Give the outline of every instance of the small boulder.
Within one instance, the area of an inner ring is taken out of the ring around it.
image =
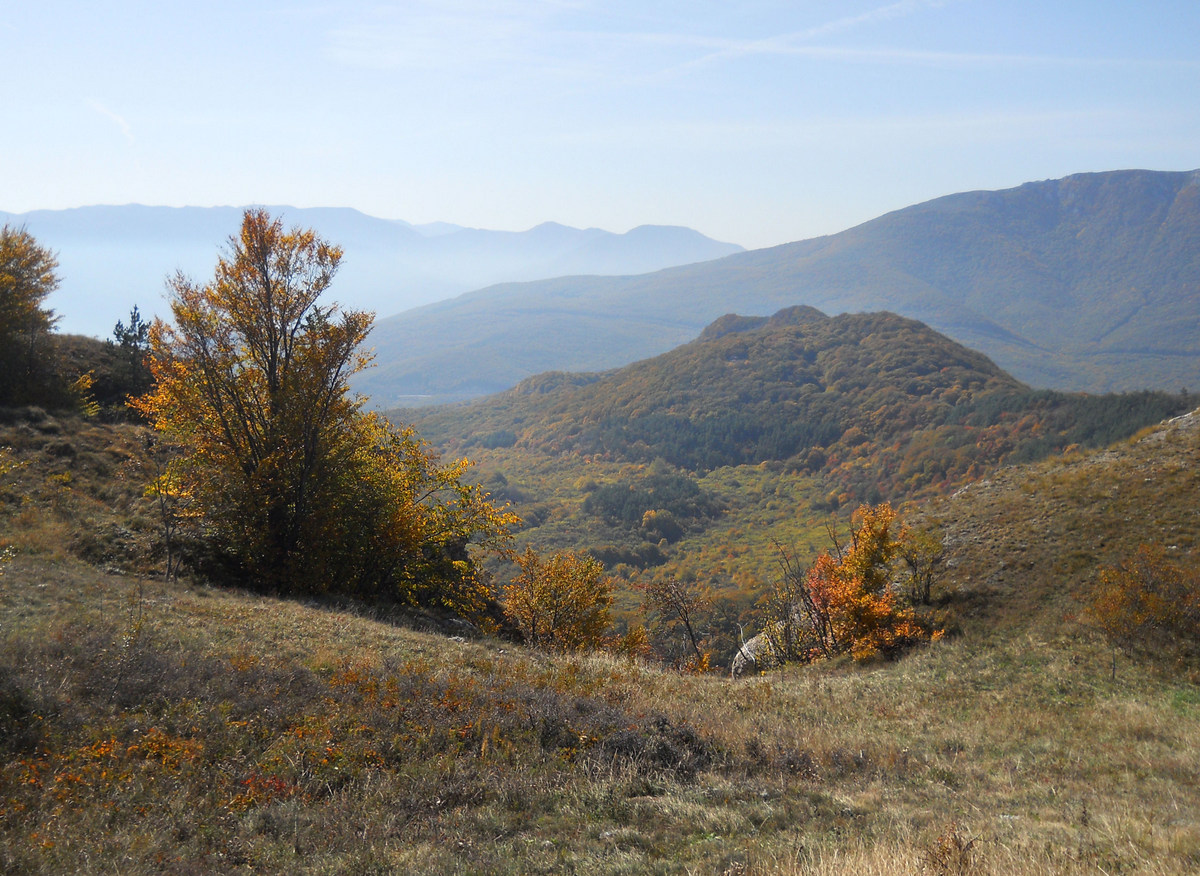
[[[775,664],[774,649],[768,637],[762,633],[743,643],[731,664],[731,675],[736,678],[749,673],[758,672],[771,667]]]

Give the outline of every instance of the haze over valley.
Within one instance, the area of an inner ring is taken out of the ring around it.
[[[620,235],[594,228],[582,230],[547,222],[524,232],[489,231],[439,223],[415,226],[403,221],[378,219],[348,208],[274,208],[288,224],[316,228],[347,251],[337,286],[339,300],[348,307],[372,310],[382,317],[497,282],[539,279],[574,274],[634,274],[741,252],[739,245],[716,242],[686,228],[640,226]],[[210,273],[216,256],[241,218],[243,207],[179,208],[127,205],[9,214],[0,212],[0,222],[23,226],[58,253],[63,283],[49,303],[61,316],[60,331],[106,337],[135,303],[147,314],[164,312],[166,281],[178,271],[198,279]]]

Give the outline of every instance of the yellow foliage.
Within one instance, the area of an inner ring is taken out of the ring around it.
[[[180,274],[171,282],[173,326],[157,320],[148,333],[154,388],[130,404],[181,450],[154,487],[159,496],[187,497],[223,566],[253,586],[282,591],[332,590],[440,605],[465,614],[480,612],[489,597],[465,551],[469,540],[502,543],[517,518],[490,505],[482,489],[461,483],[467,462],[442,465],[414,433],[361,410],[363,400],[350,394],[347,380],[370,362],[360,350],[373,321],[372,314],[317,303],[338,269],[342,252],[305,229],[286,230],[263,210],[247,210],[239,236],[231,237],[227,257],[219,258],[212,281],[200,286]]]
[[[1200,647],[1200,574],[1170,561],[1162,547],[1157,545],[1141,545],[1133,556],[1128,557],[1118,565],[1101,569],[1099,583],[1088,607],[1088,615],[1114,646],[1132,651],[1175,652],[1181,656]]]
[[[603,645],[610,622],[610,609],[613,602],[611,581],[604,575],[603,565],[593,558],[572,553],[558,553],[544,560],[531,548],[515,559],[521,571],[515,580],[504,588],[504,611],[519,628],[527,644],[547,651],[574,652],[599,649]]]
[[[58,262],[53,252],[42,246],[25,228],[0,225],[0,404],[12,404],[34,400],[43,377],[41,373],[51,328],[57,320],[52,311],[42,305],[60,284],[57,275]]]
[[[651,647],[648,633],[644,625],[638,624],[629,627],[626,633],[615,640],[612,647],[613,653],[632,659],[649,657],[651,651]]]
[[[94,382],[94,374],[91,370],[79,375],[69,386],[69,393],[79,407],[80,412],[84,417],[91,418],[97,416],[100,411],[100,406],[96,400],[93,392]]]

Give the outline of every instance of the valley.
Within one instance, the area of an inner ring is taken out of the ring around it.
[[[831,547],[829,529],[842,532],[856,507],[887,501],[919,517],[932,500],[1012,467],[1062,453],[1106,446],[1192,406],[1188,397],[1159,393],[1094,396],[1036,391],[1022,385],[981,356],[918,324],[889,314],[827,316],[810,308],[792,308],[765,319],[721,318],[696,341],[656,358],[598,375],[546,375],[529,379],[509,392],[470,404],[392,412],[452,456],[469,456],[477,462],[479,478],[497,501],[508,502],[525,522],[516,543],[543,551],[585,550],[602,561],[618,581],[617,616],[622,628],[641,622],[638,586],[671,576],[694,582],[716,600],[708,638],[716,664],[728,667],[742,636],[762,623],[761,601],[780,572],[781,549],[807,559]]]

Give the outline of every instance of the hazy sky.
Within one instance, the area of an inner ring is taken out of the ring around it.
[[[717,238],[757,247],[834,232],[899,207],[960,190],[1001,188],[1076,172],[1129,168],[1177,170],[1200,168],[1200,2],[1145,2],[986,0],[659,2],[652,0],[450,0],[446,2],[299,0],[40,2],[7,3],[0,24],[5,86],[0,122],[0,209],[14,212],[95,204],[351,206],[376,216],[520,231],[546,220],[620,231],[645,223],[689,225]]]

